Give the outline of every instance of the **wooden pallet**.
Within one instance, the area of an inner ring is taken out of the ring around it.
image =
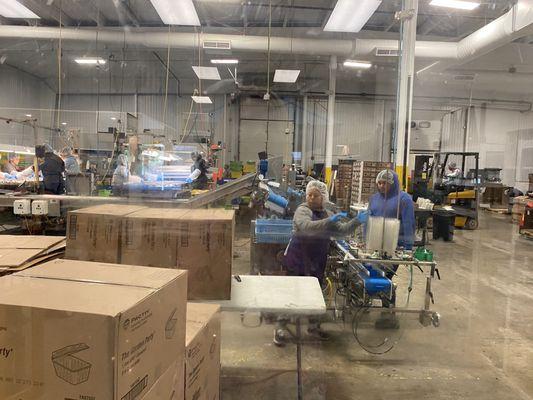
[[[533,241],[533,229],[524,229],[520,231],[520,234],[529,239],[532,239]]]
[[[509,208],[493,208],[489,207],[487,208],[482,208],[485,210],[493,213],[502,214],[511,214],[508,209]]]

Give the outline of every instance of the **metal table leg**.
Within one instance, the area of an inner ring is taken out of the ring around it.
[[[302,400],[303,398],[302,372],[302,368],[301,339],[301,320],[299,316],[296,320],[296,339],[297,361],[297,380],[298,400]]]

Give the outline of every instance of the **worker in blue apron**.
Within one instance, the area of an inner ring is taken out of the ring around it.
[[[335,237],[351,235],[355,232],[355,228],[366,221],[367,216],[366,212],[359,213],[357,217],[351,220],[344,222],[346,218],[346,213],[335,214],[325,209],[325,205],[329,202],[327,186],[322,182],[313,180],[306,186],[306,202],[300,205],[296,210],[293,221],[293,236],[286,250],[283,264],[290,276],[314,276],[319,280],[320,284],[324,285],[324,275],[331,238]],[[279,346],[283,346],[288,334],[286,327],[288,319],[280,316],[274,334],[274,343]],[[322,340],[327,340],[330,336],[321,329],[319,320],[309,318],[308,334]]]

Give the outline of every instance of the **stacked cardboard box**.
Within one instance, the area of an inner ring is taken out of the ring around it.
[[[529,186],[528,191],[533,192],[533,174],[528,174],[529,184]]]
[[[513,222],[519,223],[522,217],[525,212],[525,209],[527,204],[531,199],[527,196],[518,196],[513,198],[512,217]]]
[[[184,210],[180,209],[140,208],[129,207],[111,216],[110,209],[104,208],[105,214],[98,214],[102,209],[89,208],[69,213],[67,237],[67,258],[108,262],[112,259],[118,263],[158,267],[185,269],[189,271],[189,300],[221,300],[230,299],[231,283],[231,270],[233,255],[234,211],[217,209]],[[88,246],[90,250],[83,250],[80,237],[90,242]]]
[[[122,223],[125,216],[146,207],[141,206],[120,204],[105,204],[90,207],[69,212],[68,216],[67,231],[67,241],[66,258],[76,260],[95,261],[111,263],[120,263],[121,251],[120,247],[121,243]]]
[[[0,242],[0,275],[4,275],[14,273],[20,271],[61,256],[65,253],[65,237],[61,236],[13,235],[2,235]]]
[[[220,368],[220,347],[221,343],[220,326],[220,306],[211,304],[188,303],[187,310],[186,343],[185,370],[185,400],[219,400]]]
[[[377,191],[375,180],[380,171],[392,168],[392,163],[376,161],[356,161],[353,165],[352,185],[351,194],[351,203],[356,204],[367,203],[371,196]]]
[[[337,174],[335,182],[335,195],[337,204],[344,209],[348,209],[351,201],[351,196],[353,173],[353,164],[357,161],[350,159],[339,159],[338,163],[338,167]]]
[[[145,395],[168,392],[170,383],[179,382],[171,389],[179,394],[183,391],[183,380],[174,380],[173,376],[181,376],[184,363],[187,283],[185,271],[65,260],[55,261],[0,279],[0,314],[4,316],[2,327],[3,362],[0,366],[0,398],[32,400],[37,399],[106,399],[111,400],[142,399]],[[146,397],[151,399],[171,397]]]

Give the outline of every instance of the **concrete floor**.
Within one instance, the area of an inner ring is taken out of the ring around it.
[[[367,353],[357,344],[349,328],[334,321],[323,326],[333,336],[328,343],[306,343],[303,348],[304,386],[304,399],[467,399],[500,400],[533,399],[533,242],[519,237],[516,225],[511,224],[510,217],[484,213],[477,231],[456,231],[454,243],[432,242],[430,247],[436,255],[443,280],[434,282],[435,303],[434,307],[442,316],[440,328],[420,326],[414,316],[402,317],[400,330],[393,333],[392,340],[401,339],[388,354],[378,356]],[[246,315],[243,324],[238,313],[224,313],[222,351],[222,400],[296,399],[296,352],[294,344],[279,349],[272,344],[272,325],[249,327],[259,322],[256,315]],[[245,235],[249,228],[245,224],[236,243],[235,273],[246,273],[249,268],[249,239]],[[409,306],[422,306],[423,276],[415,272],[415,288]],[[407,275],[405,271],[398,278],[399,293],[405,290]]]

